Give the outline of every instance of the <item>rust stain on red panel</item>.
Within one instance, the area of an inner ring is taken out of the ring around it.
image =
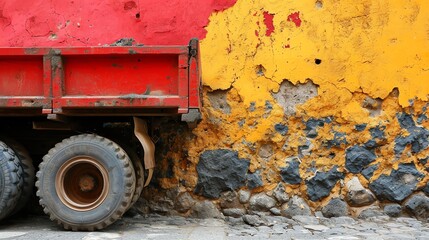
[[[124,3],[124,10],[129,10],[136,9],[137,7],[137,3],[134,1],[128,1]]]

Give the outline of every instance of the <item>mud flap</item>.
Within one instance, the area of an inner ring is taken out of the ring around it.
[[[143,147],[144,151],[144,166],[148,171],[148,176],[144,186],[145,187],[149,184],[153,176],[153,173],[155,165],[155,145],[149,136],[148,131],[147,124],[145,120],[135,117],[133,118],[134,122],[134,133],[135,135],[138,139]]]

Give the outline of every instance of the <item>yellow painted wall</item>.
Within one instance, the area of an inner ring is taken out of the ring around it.
[[[416,116],[424,111],[429,92],[429,0],[405,0],[395,1],[381,0],[343,1],[239,0],[234,6],[222,12],[214,13],[207,28],[208,33],[201,45],[205,92],[203,120],[193,132],[194,136],[186,144],[191,165],[187,167],[176,165],[177,179],[187,180],[190,192],[197,182],[195,166],[202,151],[209,149],[229,148],[239,152],[240,157],[251,160],[250,171],[261,170],[264,187],[256,190],[270,190],[280,181],[279,168],[285,166],[285,158],[297,155],[299,146],[309,140],[313,146],[311,154],[303,157],[300,169],[302,179],[307,179],[315,174],[308,168],[313,167],[325,172],[336,164],[344,171],[346,147],[363,144],[372,138],[368,131],[356,131],[355,124],[367,124],[367,129],[378,126],[385,126],[386,139],[376,150],[377,162],[380,166],[371,179],[375,179],[382,174],[387,174],[400,163],[413,162],[421,172],[425,172],[418,159],[429,155],[428,149],[413,155],[408,147],[400,157],[394,155],[395,137],[408,135],[407,131],[401,128],[395,116],[398,112],[407,112]],[[296,107],[296,114],[285,114],[284,107],[279,104],[273,96],[285,80],[295,85],[311,81],[317,86],[317,96]],[[309,118],[332,117],[333,123],[319,128],[317,137],[311,140],[305,137],[305,123]],[[224,90],[230,110],[228,114],[213,106],[208,96],[216,90]],[[345,133],[348,144],[330,148],[323,147],[327,140],[333,140],[335,132]],[[305,196],[305,184],[287,187],[287,192]],[[289,132],[285,137],[275,131],[274,126],[279,123],[288,126]],[[267,159],[260,156],[261,146],[272,150],[272,155]],[[267,28],[267,15],[273,16],[273,31]],[[342,194],[339,182],[332,192],[332,196]],[[299,15],[300,24],[291,20],[291,14]],[[170,181],[163,181],[164,188],[175,184]],[[422,121],[421,126],[429,129],[429,121]],[[425,184],[428,180],[427,175],[419,185]],[[367,180],[359,176],[364,185],[368,184]],[[315,63],[316,59],[321,59],[320,65]],[[354,174],[347,173],[346,180]],[[372,112],[377,108],[381,108],[380,112]]]

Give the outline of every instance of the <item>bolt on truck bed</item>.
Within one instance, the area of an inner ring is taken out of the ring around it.
[[[200,64],[198,46],[198,40],[191,39],[189,46],[127,46],[51,48],[0,48],[0,115],[41,115],[48,114],[71,115],[109,116],[126,115],[135,116],[185,114],[190,111],[199,112],[200,104]]]

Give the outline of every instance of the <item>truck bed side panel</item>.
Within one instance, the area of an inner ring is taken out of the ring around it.
[[[98,57],[90,57],[84,56],[67,56],[63,58],[64,74],[64,96],[80,96],[84,95],[89,96],[120,96],[132,94],[139,95],[166,95],[170,96],[178,94],[178,59],[176,55],[168,55],[148,56],[142,55]]]
[[[192,108],[199,108],[197,103],[199,86],[200,73],[195,61],[200,59],[190,55],[189,46],[148,46],[112,47],[107,47],[49,48],[0,48],[0,115],[15,114],[18,110],[22,114],[28,113],[32,115],[48,114],[52,113],[70,115],[135,115],[176,114],[187,113],[192,99]]]

